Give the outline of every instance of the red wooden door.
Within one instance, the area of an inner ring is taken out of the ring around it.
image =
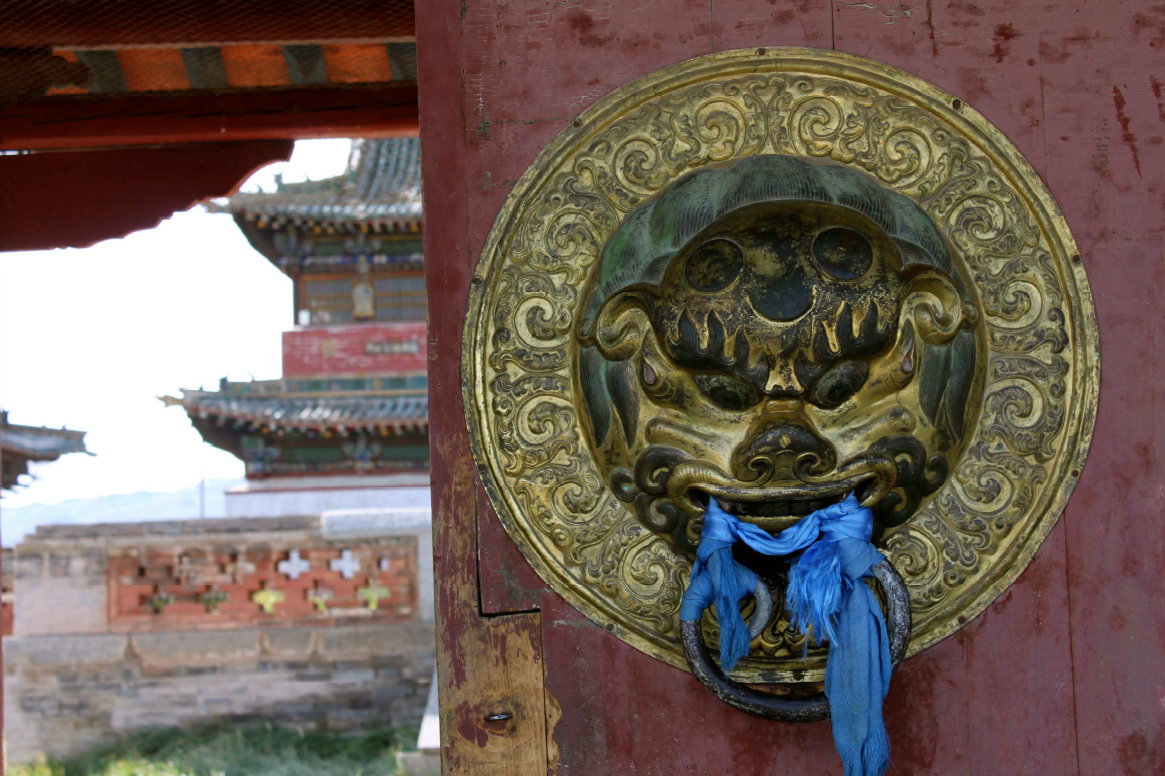
[[[476,258],[510,188],[542,147],[595,99],[630,80],[677,61],[720,50],[783,45],[835,48],[893,64],[959,96],[1002,130],[1042,176],[1068,219],[1089,272],[1101,328],[1103,370],[1099,414],[1089,463],[1064,515],[1020,580],[961,632],[902,665],[885,706],[894,753],[891,774],[1165,774],[1165,608],[1161,604],[1159,573],[1165,566],[1165,532],[1161,531],[1165,424],[1155,402],[1165,399],[1155,375],[1161,339],[1162,224],[1165,220],[1165,8],[1145,2],[1102,3],[936,0],[914,5],[782,0],[724,0],[660,2],[509,0],[430,0],[417,4],[430,327],[432,446],[443,748],[446,773],[669,774],[841,774],[827,723],[793,726],[754,720],[717,701],[687,674],[648,657],[601,630],[544,586],[506,535],[478,482],[462,413],[460,340]]]

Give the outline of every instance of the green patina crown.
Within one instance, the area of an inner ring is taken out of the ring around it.
[[[604,247],[580,331],[588,330],[603,303],[620,291],[634,284],[659,284],[674,256],[691,238],[728,213],[742,207],[763,202],[802,201],[831,204],[856,210],[882,228],[900,252],[903,271],[912,266],[939,269],[952,280],[966,301],[970,301],[964,282],[955,268],[948,244],[931,217],[910,197],[884,185],[858,169],[826,161],[786,155],[755,155],[727,164],[707,166],[687,174],[628,216]],[[944,347],[920,345],[925,352],[917,378],[922,384],[920,395],[924,409],[933,420],[945,415],[945,425],[955,439],[963,437],[965,409],[975,371],[976,349],[974,332],[962,331]],[[627,383],[634,378],[627,363],[606,361],[593,347],[583,347],[580,356],[581,385],[598,443],[602,443],[610,426],[613,408],[624,419],[637,414],[637,407],[619,406],[630,401]]]
[[[918,263],[943,270],[963,289],[963,284],[954,270],[947,244],[932,219],[910,197],[884,186],[865,172],[833,163],[792,156],[771,154],[748,157],[725,166],[709,166],[688,173],[628,217],[605,246],[599,264],[597,284],[587,309],[587,319],[591,320],[605,300],[630,284],[660,282],[672,256],[692,237],[730,211],[750,204],[778,201],[813,201],[853,208],[880,226],[891,238],[902,254],[903,267]]]

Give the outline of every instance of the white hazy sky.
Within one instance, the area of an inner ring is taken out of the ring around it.
[[[157,227],[83,249],[0,254],[0,401],[13,423],[87,430],[86,445],[97,456],[70,455],[36,468],[37,482],[2,498],[5,508],[140,491],[173,491],[210,478],[242,477],[243,465],[233,455],[204,444],[181,408],[167,408],[155,397],[185,388],[215,387],[219,379],[277,378],[281,373],[281,332],[293,326],[291,281],[249,245],[229,215],[211,215],[199,207],[175,215]],[[291,162],[268,166],[250,179],[243,189],[273,189],[273,174],[282,172],[286,181],[323,178],[343,171],[350,144],[347,139],[297,142]]]

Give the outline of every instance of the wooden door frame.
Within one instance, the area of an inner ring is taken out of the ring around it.
[[[709,51],[796,44],[869,56],[925,78],[983,115],[1022,152],[1046,183],[1071,226],[1092,283],[1104,349],[1099,413],[1088,464],[1060,519],[1020,578],[964,630],[901,665],[887,703],[912,713],[886,715],[904,773],[1155,773],[1165,766],[1165,726],[1159,722],[1165,657],[1156,573],[1165,557],[1159,527],[1165,434],[1152,412],[1163,394],[1152,363],[1159,351],[1165,275],[1160,224],[1165,218],[1165,112],[1159,68],[1162,20],[1146,0],[1121,5],[942,0],[909,6],[797,0],[622,5],[616,0],[554,5],[432,0],[417,7],[426,211],[426,275],[430,296],[430,393],[433,485],[443,757],[447,774],[624,773],[631,761],[649,771],[711,772],[726,757],[721,739],[699,732],[712,728],[732,738],[739,772],[767,772],[745,745],[780,747],[780,769],[822,772],[834,767],[827,728],[772,729],[721,713],[682,673],[631,650],[549,592],[504,533],[478,481],[462,413],[461,328],[478,252],[507,193],[537,152],[596,98],[642,74]]]

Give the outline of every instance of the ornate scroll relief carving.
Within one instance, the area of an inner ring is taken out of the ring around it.
[[[667,488],[648,471],[615,473],[590,434],[582,391],[587,361],[579,337],[594,322],[598,300],[634,280],[600,258],[625,223],[693,170],[729,167],[752,156],[789,157],[859,170],[875,185],[908,196],[938,229],[938,245],[922,232],[896,242],[907,265],[916,251],[950,254],[952,266],[941,268],[965,288],[964,327],[972,333],[977,360],[965,418],[966,437],[952,450],[949,470],[919,474],[942,486],[914,501],[909,519],[886,527],[881,544],[910,587],[915,625],[911,651],[916,652],[954,632],[981,611],[1019,575],[1053,525],[1083,464],[1094,419],[1099,369],[1096,323],[1086,278],[1069,231],[1046,189],[1016,149],[980,115],[929,84],[880,63],[834,52],[767,48],[697,58],[646,76],[598,101],[541,153],[511,193],[494,226],[478,267],[464,340],[466,412],[474,448],[487,489],[507,530],[545,581],[596,622],[639,649],[675,665],[684,665],[676,618],[691,562],[683,535],[664,536],[676,517],[651,498]],[[806,680],[819,676],[823,652],[802,659],[803,638],[776,616],[736,674],[745,681]],[[652,322],[629,307],[615,311],[620,349],[659,349]],[[700,448],[699,427],[670,428],[667,416],[642,419],[631,405],[616,406],[607,422],[633,429],[643,421],[657,438],[688,435],[686,444]],[[626,361],[603,372],[613,397],[621,384],[648,379]],[[704,628],[714,640],[716,624],[709,616]]]

